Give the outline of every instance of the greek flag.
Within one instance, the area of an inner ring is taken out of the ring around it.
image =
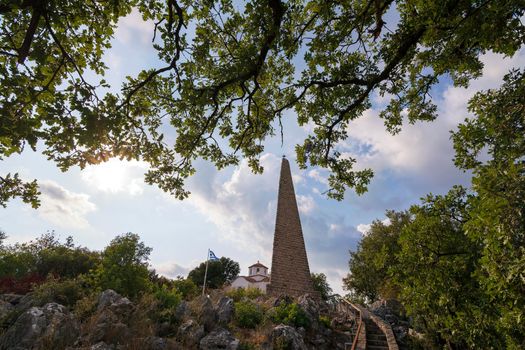
[[[214,261],[219,260],[219,258],[217,258],[213,251],[209,250],[209,260]]]

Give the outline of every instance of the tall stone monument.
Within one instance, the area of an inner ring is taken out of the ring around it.
[[[313,288],[300,220],[289,163],[287,159],[283,157],[281,167],[276,220],[273,249],[270,283],[267,287],[267,293],[274,296],[285,294],[292,296],[298,296],[307,293],[316,295]]]

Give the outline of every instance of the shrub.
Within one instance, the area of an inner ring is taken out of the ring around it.
[[[240,301],[245,298],[250,299],[254,299],[260,296],[264,295],[260,289],[251,287],[252,288],[241,288],[233,289],[227,292],[226,295],[231,298],[236,302]]]
[[[231,298],[236,302],[238,302],[242,300],[245,296],[245,289],[243,288],[235,288],[237,289],[232,289],[226,292],[226,296],[230,297]]]
[[[92,292],[77,301],[73,309],[73,313],[77,316],[77,318],[81,320],[86,319],[94,314],[96,310],[98,304],[98,300],[99,296],[98,293],[94,293]]]
[[[75,305],[77,301],[84,297],[87,292],[83,285],[83,281],[81,278],[60,280],[54,277],[50,277],[46,282],[36,287],[33,293],[33,297],[37,304],[42,305],[51,302],[56,302],[63,305],[71,307]]]
[[[246,289],[245,290],[245,294],[248,299],[254,299],[264,295],[262,291],[261,290],[257,288],[250,287]]]
[[[189,300],[198,295],[199,291],[198,287],[192,280],[179,277],[177,279],[172,282],[173,287],[180,293],[183,299],[188,300]]]
[[[283,303],[278,306],[274,308],[270,311],[269,317],[274,323],[279,324],[283,323],[284,324],[296,327],[302,327],[307,328],[309,325],[309,321],[305,312],[300,307],[297,303],[291,303],[289,304]]]
[[[174,323],[177,321],[175,316],[176,308],[180,303],[182,299],[182,294],[175,288],[164,285],[155,289],[153,295],[155,299],[153,305],[156,301],[156,306],[153,311],[151,315],[152,318],[159,322],[165,322]],[[148,299],[147,298],[143,298],[143,301]]]
[[[331,324],[330,319],[328,316],[320,316],[319,319],[319,323],[325,327],[326,328],[331,328]]]
[[[258,305],[250,301],[241,301],[235,303],[235,320],[237,325],[241,328],[254,328],[261,323],[263,317],[263,313]]]
[[[93,279],[97,286],[101,289],[112,289],[122,295],[130,297],[136,297],[143,292],[150,290],[151,284],[149,277],[148,264],[148,260],[151,248],[145,246],[137,234],[129,233],[118,236],[111,241],[102,254],[102,260],[94,272]]]
[[[159,304],[163,308],[169,309],[173,309],[178,306],[182,299],[182,294],[175,288],[169,288],[164,285],[161,287],[156,289],[154,293],[155,297]]]

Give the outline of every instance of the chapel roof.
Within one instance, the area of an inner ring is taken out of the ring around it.
[[[249,268],[256,267],[262,267],[267,269],[269,268],[259,262],[258,260],[257,263],[250,266],[249,267]]]

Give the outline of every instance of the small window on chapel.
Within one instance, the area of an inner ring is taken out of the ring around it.
[[[257,274],[260,270],[258,267],[256,270]]]

